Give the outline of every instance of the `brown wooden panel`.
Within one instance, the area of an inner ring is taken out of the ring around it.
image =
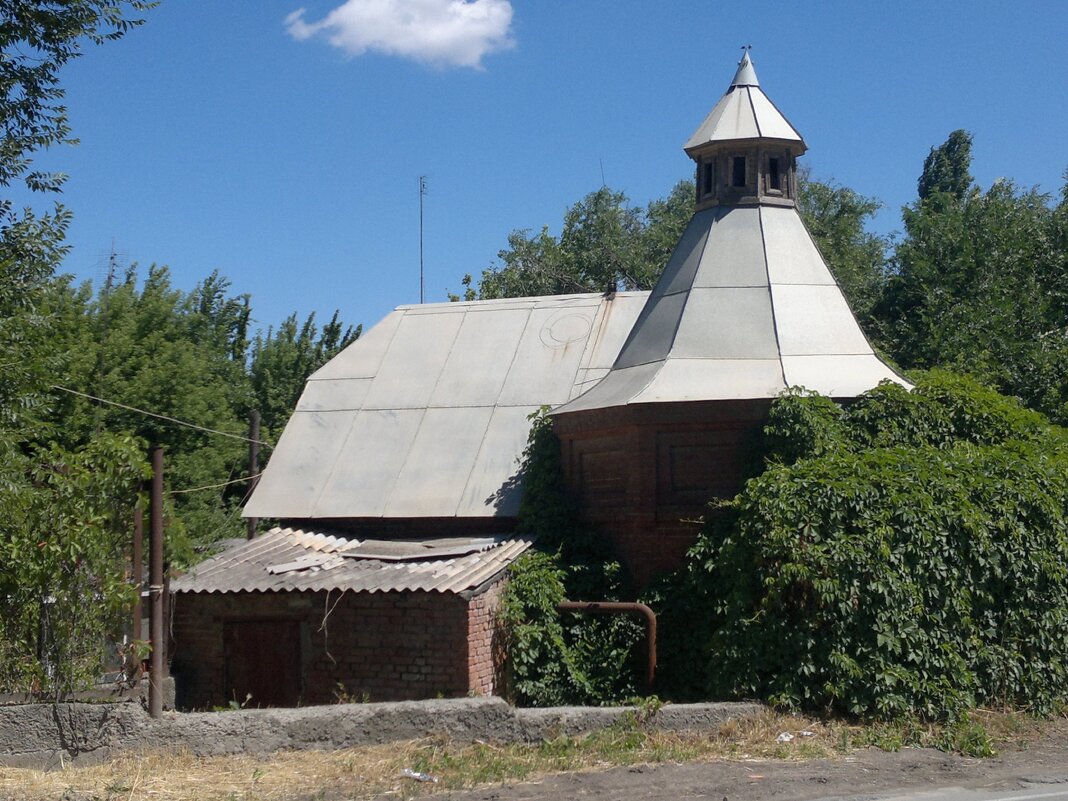
[[[745,433],[735,430],[702,432],[680,432],[660,433],[657,438],[657,498],[659,507],[701,507],[714,497],[730,497],[739,491]]]
[[[250,694],[247,705],[253,707],[296,706],[300,702],[302,689],[300,621],[294,620],[277,620],[228,621],[224,627],[224,644],[225,698],[243,705]]]
[[[626,497],[626,474],[625,455],[620,451],[609,450],[605,451],[590,451],[579,454],[580,478],[580,490],[583,500],[583,505],[586,510],[595,514],[608,508],[618,513],[619,507]]]

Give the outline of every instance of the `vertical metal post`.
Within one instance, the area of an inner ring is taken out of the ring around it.
[[[424,304],[424,251],[423,242],[424,220],[424,198],[427,193],[427,185],[426,176],[420,176],[419,181],[419,222],[420,226],[419,233],[420,261],[420,304]]]
[[[258,482],[259,466],[260,414],[259,410],[253,410],[250,416],[249,439],[249,455],[248,474],[250,479],[246,497],[250,497]],[[249,517],[247,521],[247,539],[252,540],[255,536],[259,518]]]
[[[131,637],[135,641],[142,640],[142,630],[143,608],[142,600],[143,584],[143,511],[139,500],[134,509],[133,530],[132,565],[132,582],[136,589],[137,594],[134,603]]]
[[[149,713],[152,718],[160,718],[162,713],[162,700],[164,636],[163,595],[164,588],[163,571],[163,447],[154,446],[149,450],[152,470],[150,516],[150,584],[149,588],[151,605],[150,634],[152,648],[151,652],[149,698]]]

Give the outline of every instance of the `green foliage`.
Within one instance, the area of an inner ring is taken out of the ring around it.
[[[130,438],[101,435],[75,453],[55,445],[32,447],[27,454],[6,454],[29,481],[11,481],[0,484],[0,692],[30,691],[55,698],[89,683],[100,674],[108,649],[108,639],[127,616],[135,591],[127,579],[126,542],[129,530],[123,511],[132,507],[145,472],[142,450]]]
[[[680,181],[666,198],[651,202],[645,210],[630,206],[626,195],[604,187],[589,194],[566,211],[560,236],[555,238],[545,226],[535,235],[524,229],[513,231],[508,238],[508,247],[498,253],[501,264],[483,271],[475,292],[471,275],[464,278],[468,290],[465,299],[547,295],[627,289],[649,289],[655,284],[693,211],[693,182]]]
[[[977,704],[1009,704],[1043,711],[1065,700],[1068,663],[1068,433],[1010,400],[962,378],[936,373],[921,378],[914,394],[884,384],[835,415],[822,398],[788,394],[772,407],[769,467],[730,504],[730,514],[711,521],[691,552],[686,569],[659,588],[661,598],[688,598],[681,613],[665,605],[666,628],[703,621],[689,648],[674,653],[664,668],[681,693],[764,698],[791,707],[825,708],[874,717],[951,716]],[[974,743],[954,747],[983,750],[982,738],[961,732]]]
[[[546,408],[532,417],[531,432],[523,460],[524,490],[519,517],[521,533],[537,538],[536,549],[523,556],[510,568],[508,585],[501,602],[499,618],[507,633],[512,690],[518,704],[537,706],[619,702],[636,694],[636,680],[633,647],[642,635],[642,627],[630,619],[591,617],[556,610],[562,600],[619,600],[632,595],[621,565],[611,556],[602,538],[575,523],[574,510],[564,491],[560,474],[559,445],[552,429]]]
[[[970,171],[973,137],[965,130],[956,130],[951,133],[944,144],[932,149],[925,160],[921,176],[918,181],[918,194],[921,201],[939,193],[946,193],[961,201],[971,189],[973,181]]]
[[[55,340],[59,331],[49,309],[53,273],[67,249],[63,242],[71,215],[57,203],[45,211],[17,207],[6,192],[0,200],[0,691],[30,691],[57,696],[90,680],[101,666],[107,635],[132,591],[125,583],[117,515],[132,504],[142,465],[138,451],[128,439],[97,434],[72,449],[63,446],[61,426],[55,425],[49,389],[58,372]],[[18,182],[34,193],[58,193],[65,176],[32,169],[35,152],[55,145],[71,143],[59,78],[63,66],[80,55],[84,43],[116,39],[141,20],[126,18],[126,12],[145,10],[154,4],[132,0],[67,0],[63,2],[37,1],[0,4],[0,187],[6,190]]]
[[[1048,196],[1016,187],[1011,181],[999,180],[984,193],[973,187],[968,173],[971,138],[959,130],[929,156],[920,183],[920,199],[903,210],[906,236],[896,246],[892,262],[892,275],[875,310],[880,344],[905,368],[940,366],[970,372],[1059,422],[1068,421],[1068,281],[1068,208],[1063,200],[1055,207]]]

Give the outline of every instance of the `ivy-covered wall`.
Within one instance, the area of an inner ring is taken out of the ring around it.
[[[678,697],[759,697],[785,705],[884,717],[912,714],[945,716],[978,704],[1006,704],[1045,711],[1068,698],[1068,433],[1011,400],[961,377],[935,372],[921,377],[914,393],[891,385],[879,386],[844,409],[825,398],[795,392],[774,404],[763,445],[767,469],[725,506],[726,514],[707,525],[684,570],[662,582],[653,594],[662,618],[662,688]]]

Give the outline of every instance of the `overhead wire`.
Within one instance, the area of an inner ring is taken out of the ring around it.
[[[110,400],[99,397],[58,385],[52,385],[52,388],[61,391],[97,402],[113,406],[168,422],[204,432],[247,442],[273,447],[271,443],[203,426]]]
[[[221,488],[235,484],[256,479],[262,476],[262,472],[257,474],[230,480],[220,483],[184,489],[170,491],[171,495],[190,493],[205,490]]]

